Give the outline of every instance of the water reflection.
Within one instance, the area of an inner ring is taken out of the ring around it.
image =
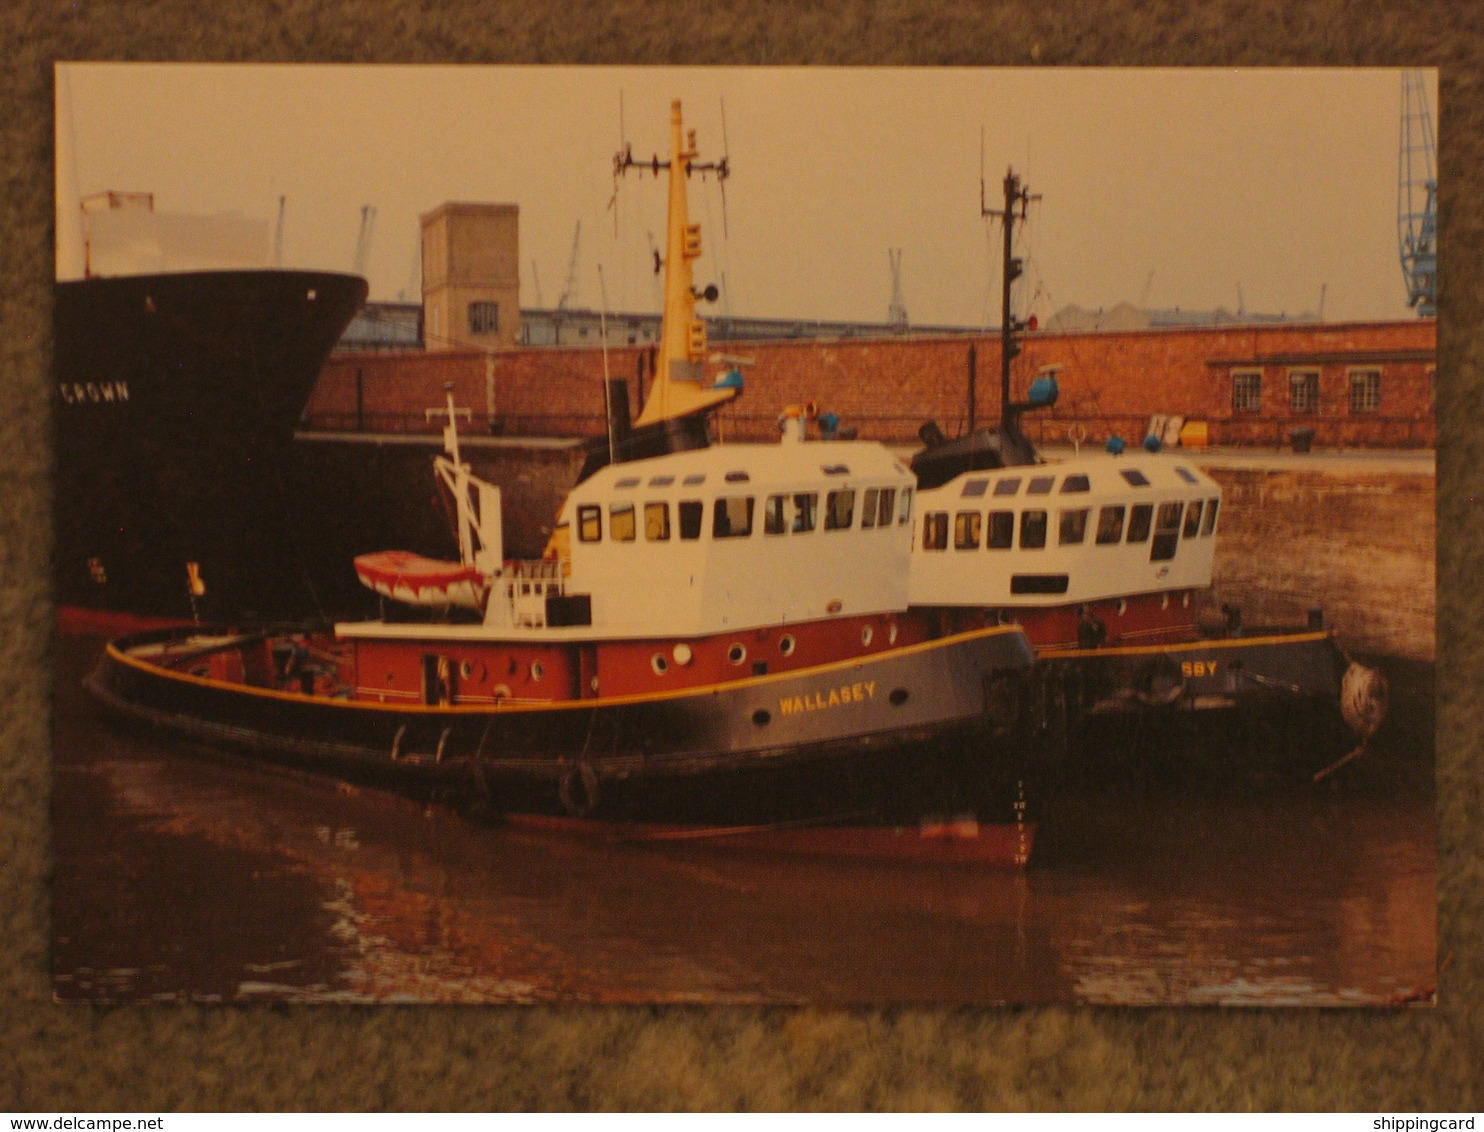
[[[79,672],[89,653],[77,639],[61,638],[57,707],[55,986],[58,997],[91,1001],[652,1002],[1381,1004],[1416,996],[1434,983],[1435,832],[1425,776],[1394,787],[1378,761],[1371,784],[1248,796],[1102,787],[1067,792],[1048,804],[1035,866],[1023,871],[888,864],[738,851],[695,842],[605,845],[505,824],[484,824],[392,797],[115,734],[65,682],[67,667]]]

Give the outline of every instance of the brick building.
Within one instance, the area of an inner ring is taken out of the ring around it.
[[[1096,444],[1115,434],[1137,443],[1156,414],[1206,423],[1210,444],[1285,446],[1296,429],[1312,429],[1320,447],[1429,447],[1434,444],[1435,320],[1403,322],[1259,325],[1028,335],[1012,369],[1012,397],[1020,398],[1036,375],[1054,370],[1062,393],[1056,406],[1025,420],[1034,440],[1055,443],[1078,437]],[[719,415],[719,427],[731,440],[775,437],[777,412],[785,405],[812,401],[867,437],[898,445],[914,443],[920,423],[933,418],[951,435],[968,428],[972,387],[975,423],[993,423],[999,416],[1000,341],[994,334],[712,344],[717,353],[744,356],[745,395]],[[305,424],[312,428],[414,431],[435,430],[425,411],[442,403],[444,382],[454,383],[456,402],[472,411],[473,427],[511,435],[551,436],[600,435],[604,428],[603,351],[593,347],[350,354],[332,356],[305,410]],[[628,379],[635,414],[647,387],[648,351],[627,345],[607,351],[610,374]]]

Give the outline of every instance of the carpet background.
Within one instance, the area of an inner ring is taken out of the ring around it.
[[[1224,3],[917,0],[785,0],[709,6],[635,0],[505,3],[494,0],[236,0],[13,0],[0,6],[0,180],[0,742],[0,1109],[42,1111],[461,1109],[1307,1109],[1405,1112],[1480,1108],[1484,1053],[1484,947],[1479,682],[1484,625],[1471,594],[1484,531],[1478,511],[1484,453],[1481,186],[1484,182],[1484,6],[1235,0]],[[1440,961],[1446,958],[1437,1008],[1397,1011],[1108,1009],[884,1010],[637,1008],[61,1008],[51,1004],[47,972],[49,837],[49,386],[52,253],[52,62],[75,60],[1058,65],[1336,65],[1440,67],[1442,314],[1439,339],[1439,665]]]

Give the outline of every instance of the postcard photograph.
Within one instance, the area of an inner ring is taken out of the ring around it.
[[[1390,69],[1116,70],[328,66],[69,63],[56,65],[53,993],[60,1002],[1430,1006],[1438,984],[1434,794],[1437,72]]]

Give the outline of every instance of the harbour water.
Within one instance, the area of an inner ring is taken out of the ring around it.
[[[615,844],[469,817],[384,794],[114,732],[98,718],[79,682],[102,642],[66,634],[56,638],[53,987],[61,1001],[632,1003],[1163,1003],[1273,1005],[1382,1005],[1430,1001],[1436,973],[1431,668],[1395,670],[1392,718],[1367,754],[1320,786],[1208,787],[1189,775],[1107,775],[1067,783],[1043,800],[1035,858],[1028,869],[876,863],[687,843]],[[1180,750],[1158,749],[1160,765],[1179,764]]]

